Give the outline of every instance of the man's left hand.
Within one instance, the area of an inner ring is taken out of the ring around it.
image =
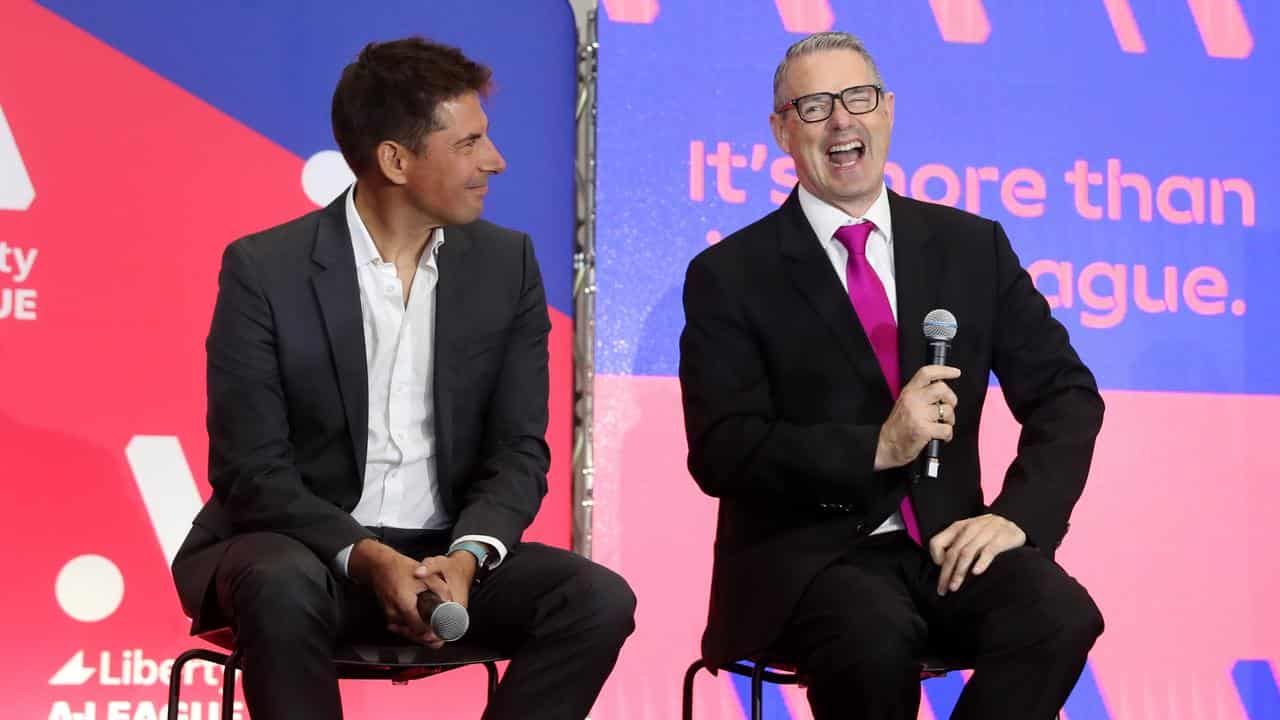
[[[432,590],[444,600],[449,600],[467,606],[470,588],[477,572],[477,563],[474,555],[466,551],[455,551],[451,555],[427,557],[415,574]]]
[[[985,571],[997,555],[1005,551],[1023,546],[1026,542],[1026,534],[1015,523],[999,515],[987,514],[955,522],[929,540],[929,551],[933,561],[941,567],[937,590],[939,596],[958,590],[969,574],[980,575]]]

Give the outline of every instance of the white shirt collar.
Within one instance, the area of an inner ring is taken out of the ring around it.
[[[354,182],[346,192],[345,209],[349,233],[352,241],[356,268],[383,260],[354,203],[355,186]],[[432,255],[424,252],[420,261],[420,265],[425,265],[433,255],[438,253],[444,242],[444,233],[442,227],[434,230],[428,244],[428,249]]]
[[[854,217],[818,198],[800,185],[798,189],[799,201],[803,212],[819,241],[824,244],[833,241],[834,234],[838,228],[865,220],[872,222],[883,235],[888,246],[892,249],[892,230],[889,205],[886,186],[882,183],[878,196],[862,217]]]

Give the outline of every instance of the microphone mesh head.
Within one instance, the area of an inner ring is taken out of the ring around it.
[[[930,340],[939,340],[952,341],[956,335],[958,327],[956,317],[946,309],[934,309],[925,316],[923,323],[923,335]]]
[[[433,630],[438,637],[448,643],[459,639],[466,633],[469,627],[469,615],[465,607],[455,602],[442,602],[431,614],[430,623]]]

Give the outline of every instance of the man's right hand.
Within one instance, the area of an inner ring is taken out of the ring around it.
[[[874,464],[874,470],[882,470],[906,465],[915,459],[930,440],[951,441],[958,397],[944,381],[959,378],[960,369],[939,365],[929,365],[921,368],[904,386],[887,420],[881,427]]]
[[[352,579],[373,589],[385,613],[388,630],[436,649],[444,644],[417,612],[417,595],[428,588],[428,584],[415,575],[423,564],[373,539],[362,539],[353,547],[348,564],[348,574]]]

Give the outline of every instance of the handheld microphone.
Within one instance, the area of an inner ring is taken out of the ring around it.
[[[930,364],[947,365],[950,346],[957,332],[957,320],[952,313],[944,309],[934,309],[925,316],[923,323],[923,333],[929,346]],[[926,450],[925,475],[930,478],[938,478],[940,473],[940,465],[941,441],[935,438],[929,441]]]
[[[417,595],[417,609],[422,620],[430,626],[438,638],[446,642],[450,642],[460,639],[469,629],[469,613],[464,606],[456,602],[442,600],[437,594],[430,590],[424,590]]]

